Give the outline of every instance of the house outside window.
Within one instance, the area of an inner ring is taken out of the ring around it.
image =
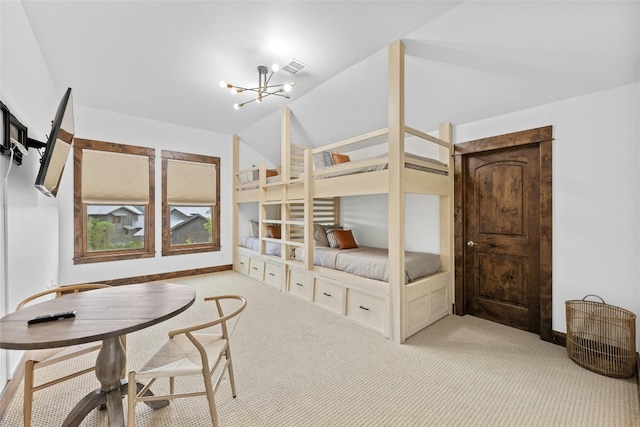
[[[219,194],[220,168],[220,159],[215,157],[162,150],[162,213],[163,256],[220,250],[220,198]]]
[[[144,247],[144,217],[145,206],[99,205],[87,205],[87,252],[94,252],[108,250],[131,248],[140,248]]]
[[[197,243],[211,243],[212,239],[211,214],[212,210],[209,206],[170,206],[171,246],[186,245]]]
[[[74,255],[74,263],[79,264],[151,257],[155,256],[154,241],[154,195],[155,149],[92,140],[74,139],[74,230],[75,234]]]

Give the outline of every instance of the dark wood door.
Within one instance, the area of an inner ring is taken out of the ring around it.
[[[464,297],[466,313],[540,334],[540,147],[536,144],[466,155],[463,160],[464,224]]]

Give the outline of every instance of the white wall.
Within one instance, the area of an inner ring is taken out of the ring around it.
[[[639,259],[640,253],[640,229],[638,219],[640,215],[640,181],[638,162],[640,148],[638,83],[618,88],[456,127],[456,141],[460,142],[548,125],[553,127],[553,330],[566,332],[565,300],[582,299],[586,294],[598,294],[608,303],[640,314],[640,301],[637,290],[640,279]]]
[[[340,210],[341,214],[341,223],[345,228],[353,230],[354,239],[358,245],[388,248],[388,194],[383,194],[365,196],[353,196],[341,198]],[[405,201],[405,247],[407,251],[414,251],[440,253],[439,226],[439,196],[429,195],[407,194]]]
[[[388,217],[388,194],[378,194],[376,195],[342,197],[340,206],[341,224],[352,230],[357,244],[367,246],[388,248],[388,235],[387,231]],[[439,220],[440,209],[439,196],[415,194],[406,194],[405,199],[405,248],[409,251],[439,253],[440,249]],[[405,151],[417,155],[438,159],[440,149],[437,145],[409,135],[405,140]],[[350,152],[350,160],[358,160],[367,159],[388,153],[388,144],[384,143]],[[434,136],[438,136],[437,132],[429,132]],[[370,209],[373,205],[377,209]]]
[[[58,281],[58,201],[45,196],[35,189],[34,185],[39,165],[39,157],[36,150],[30,149],[21,166],[12,165],[6,180],[7,192],[2,185],[1,196],[6,216],[1,224],[7,224],[7,229],[2,232],[3,246],[7,243],[8,249],[0,261],[0,282],[2,301],[0,308],[1,315],[14,310],[18,302],[29,295],[45,290],[52,280]],[[55,89],[20,2],[0,2],[0,97],[20,122],[28,127],[28,136],[44,142],[62,94]],[[0,368],[0,385],[9,378],[18,360],[20,352],[0,350],[2,361]],[[0,173],[4,182],[9,166],[9,160],[3,156],[0,160]]]
[[[73,178],[72,155],[68,159],[58,195],[60,214],[60,281],[61,285],[111,279],[122,278],[223,265],[232,263],[232,191],[232,167],[233,145],[231,136],[132,117],[81,106],[75,106],[76,137],[152,148],[156,148],[156,184],[155,241],[156,257],[143,259],[77,265],[73,264],[74,239],[73,226]],[[162,240],[161,229],[161,153],[162,149],[220,157],[221,187],[221,251],[196,254],[161,257]]]
[[[156,191],[156,258],[73,266],[73,178],[72,155],[68,159],[57,198],[48,198],[34,188],[34,184],[39,166],[38,152],[32,148],[21,166],[12,165],[7,181],[8,192],[1,191],[3,208],[6,202],[6,220],[8,227],[0,235],[9,248],[7,254],[2,248],[0,283],[1,293],[0,316],[14,310],[17,303],[29,295],[45,290],[52,281],[65,284],[111,279],[221,265],[232,264],[232,199],[231,186],[233,144],[231,136],[213,133],[130,117],[80,106],[75,104],[76,133],[78,137],[221,157],[221,252],[161,257],[161,191]],[[18,119],[29,128],[29,136],[45,142],[58,104],[66,87],[58,91],[53,84],[20,2],[0,2],[1,52],[0,97]],[[21,352],[0,350],[0,385],[10,378]],[[156,160],[156,188],[161,189],[160,151]],[[0,171],[3,181],[8,169],[9,161],[3,156],[0,160]]]

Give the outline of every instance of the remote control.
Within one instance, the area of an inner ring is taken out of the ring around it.
[[[33,324],[46,322],[65,319],[69,318],[73,318],[76,316],[76,312],[75,310],[69,311],[57,313],[41,315],[31,319],[27,321],[29,325]]]

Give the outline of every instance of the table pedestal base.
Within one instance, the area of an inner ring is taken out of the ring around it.
[[[108,412],[109,427],[124,427],[124,416],[122,402],[122,397],[128,394],[128,381],[122,379],[125,373],[126,365],[126,354],[119,337],[112,337],[104,339],[96,360],[96,376],[101,384],[101,388],[86,395],[73,409],[63,423],[63,427],[78,427],[82,421],[93,409],[105,405]],[[169,405],[169,400],[158,401],[146,402],[149,407],[156,409]],[[136,383],[137,392],[141,391],[144,385]],[[149,396],[154,395],[149,390],[145,395]]]
[[[97,389],[85,396],[73,409],[69,414],[63,423],[63,427],[75,427],[79,426],[87,415],[96,408],[103,409],[106,405],[106,409],[113,408],[119,406],[121,415],[122,413],[122,405],[121,398],[127,395],[128,388],[128,384],[127,380],[122,380],[118,389],[107,392]],[[169,400],[156,401],[144,402],[153,409],[159,409],[169,405]],[[117,416],[110,410],[109,415],[110,426],[117,425]],[[136,386],[138,394],[142,389],[145,384],[137,383]],[[149,391],[144,396],[152,396],[153,392]],[[122,415],[122,426],[124,426],[124,419]],[[117,399],[119,403],[113,402]]]

